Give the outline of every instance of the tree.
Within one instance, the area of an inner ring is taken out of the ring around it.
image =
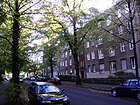
[[[30,17],[31,19],[30,15],[33,14],[35,14],[35,11],[31,10],[32,7],[40,2],[40,0],[36,1],[35,3],[31,1],[17,0],[13,0],[9,1],[7,0],[3,0],[2,4],[3,10],[6,14],[7,16],[6,20],[7,19],[5,24],[8,24],[10,28],[9,28],[10,33],[9,37],[12,36],[10,40],[8,40],[10,39],[6,40],[10,42],[12,47],[11,46],[12,58],[12,70],[13,78],[13,82],[18,83],[19,81],[19,54],[21,38],[22,35],[21,34],[24,25],[25,28],[25,24],[23,23],[26,23],[26,25],[29,25],[29,21],[31,20]]]
[[[79,72],[79,53],[82,46],[83,48],[83,44],[90,29],[94,29],[92,28],[97,26],[95,26],[95,22],[97,25],[96,18],[95,21],[91,21],[91,18],[95,17],[95,15],[99,13],[97,11],[95,8],[94,14],[89,15],[91,14],[86,13],[86,9],[85,11],[82,7],[84,6],[84,0],[79,1],[75,0],[69,0],[71,1],[65,0],[63,0],[62,3],[56,4],[50,7],[44,16],[43,20],[46,20],[42,22],[45,22],[46,26],[49,26],[53,33],[57,33],[60,37],[61,39],[60,43],[63,40],[64,43],[68,43],[65,45],[69,46],[69,47],[72,52],[73,58],[74,58],[74,62],[76,73],[76,84],[79,85],[81,84],[81,80]],[[85,26],[85,24],[89,22],[90,21],[92,22],[86,26],[86,29]]]
[[[10,68],[12,69],[12,82],[14,83],[13,88],[14,91],[10,92],[9,93],[11,100],[9,100],[11,105],[22,105],[25,103],[22,103],[21,96],[22,95],[20,86],[19,81],[19,76],[20,70],[23,66],[25,60],[27,56],[25,55],[24,55],[23,59],[20,55],[25,54],[25,51],[24,53],[22,52],[26,50],[23,48],[26,47],[27,43],[26,44],[26,46],[24,42],[24,46],[23,45],[23,41],[26,41],[21,38],[25,38],[24,39],[30,36],[27,35],[30,35],[29,31],[28,29],[28,34],[26,33],[26,37],[23,35],[25,35],[25,31],[27,32],[27,30],[23,29],[27,26],[25,25],[33,27],[32,21],[31,14],[36,14],[37,12],[33,7],[38,4],[41,0],[34,1],[30,0],[1,0],[4,2],[1,2],[2,9],[6,15],[6,17],[3,22],[2,20],[1,27],[1,29],[3,29],[1,34],[0,37],[2,40],[6,41],[5,43],[9,42],[8,43],[8,45],[5,45],[8,47],[8,51],[10,48],[10,51],[8,52],[10,57],[7,59],[12,61],[10,63],[12,64]],[[13,59],[8,59],[11,57]],[[4,46],[4,43],[3,44]]]
[[[46,69],[46,65],[48,67],[50,67],[51,73],[51,78],[55,77],[54,76],[53,71],[54,73],[54,67],[56,66],[58,51],[59,53],[59,47],[56,37],[54,40],[53,38],[51,39],[46,43],[42,46],[44,46],[44,52],[43,50],[44,55],[43,59],[45,60],[43,61]]]

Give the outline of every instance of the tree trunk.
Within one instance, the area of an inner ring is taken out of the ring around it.
[[[79,73],[79,65],[78,54],[73,54],[74,59],[74,63],[76,72],[76,85],[81,85],[82,83],[81,84],[81,79]]]
[[[19,20],[20,14],[19,16],[18,4],[18,0],[16,0],[15,3],[15,10],[13,16],[13,38],[12,36],[13,40],[13,41],[12,45],[13,43],[12,48],[12,74],[13,74],[12,78],[14,83],[19,83],[19,63],[18,65],[19,61],[19,51],[18,53],[19,47],[18,49],[19,37],[20,31],[19,24],[20,26]]]
[[[53,78],[53,62],[52,58],[53,58],[52,54],[50,54],[50,59],[49,57],[50,61],[50,65],[51,73],[51,78]]]

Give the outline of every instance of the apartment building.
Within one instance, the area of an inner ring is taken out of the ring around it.
[[[128,5],[128,4],[125,0],[121,0],[123,1],[118,2],[115,6],[111,8],[111,11],[106,20],[106,22],[101,22],[99,25],[106,28],[107,31],[103,30],[99,36],[98,35],[98,40],[94,40],[88,41],[85,44],[84,49],[81,53],[79,57],[80,65],[80,74],[81,78],[106,78],[110,75],[112,75],[116,72],[118,71],[131,72],[136,73],[135,67],[134,48],[133,42],[134,44],[133,37],[131,31],[131,25],[129,16],[130,16]],[[132,6],[132,14],[135,11],[133,22],[135,39],[136,44],[137,56],[139,72],[139,76],[140,74],[140,24],[140,3],[135,3],[131,2],[130,6]],[[65,50],[62,55],[60,61],[60,74],[63,75],[75,75],[75,71],[73,63],[73,59],[70,51],[66,50]],[[101,30],[102,28],[98,29]]]

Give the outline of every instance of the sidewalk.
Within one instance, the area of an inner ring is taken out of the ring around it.
[[[0,100],[0,105],[4,105],[5,101],[4,88],[4,87],[7,83],[7,81],[4,81],[0,83],[0,96],[1,102]]]
[[[113,87],[118,85],[116,85],[102,84],[94,84],[86,83],[82,83],[82,85],[76,85],[76,83],[74,82],[66,81],[62,81],[62,85],[71,86],[80,87],[89,89],[101,91],[105,91],[110,92],[112,86]]]

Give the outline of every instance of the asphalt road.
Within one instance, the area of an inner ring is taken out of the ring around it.
[[[140,105],[140,101],[139,103],[137,99],[122,97],[112,97],[111,94],[99,92],[97,92],[90,90],[77,87],[68,86],[62,85],[63,86],[59,86],[59,87],[64,89],[64,92],[68,95],[69,99],[70,97],[71,105]]]
[[[64,91],[70,99],[71,105],[140,105],[140,103],[137,99],[122,97],[112,97],[111,94],[104,92],[106,93],[102,92],[99,92],[91,90],[84,88],[72,86],[66,85],[60,85],[62,86],[57,86],[59,87],[63,89],[64,89]],[[32,81],[28,81],[24,82],[25,87],[27,88],[31,82]]]

